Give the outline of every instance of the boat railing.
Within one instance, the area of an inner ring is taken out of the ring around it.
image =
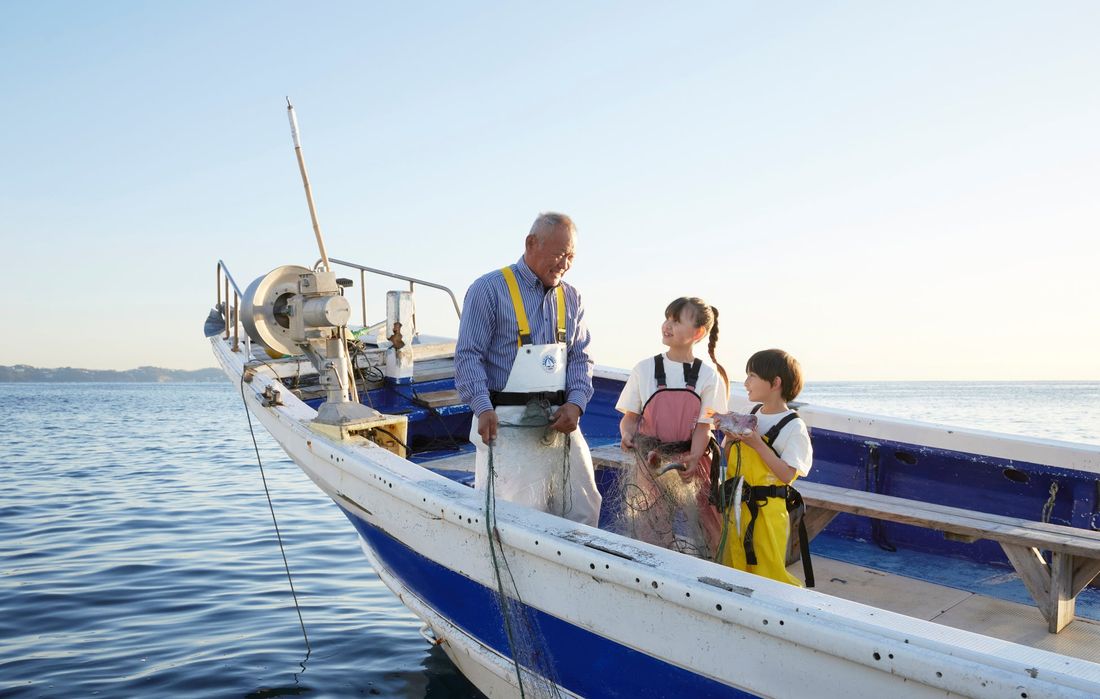
[[[241,335],[240,305],[243,294],[224,261],[219,259],[216,268],[217,308],[225,320],[224,340],[232,339],[232,352],[240,351]],[[367,272],[381,276],[408,281],[410,293],[417,284],[442,291],[448,295],[459,319],[461,318],[461,310],[453,291],[448,287],[424,280],[370,267],[347,261],[330,258],[329,263],[359,270],[363,328],[367,327],[365,282]],[[244,332],[244,341],[246,352],[251,357],[251,343],[248,334]],[[232,288],[232,301],[229,297]]]
[[[449,296],[457,316],[461,320],[461,310],[454,293],[448,287],[431,282],[354,263],[333,258],[328,258],[331,264],[343,266],[359,270],[360,274],[360,289],[363,327],[367,327],[367,312],[365,282],[367,273],[402,280],[409,283],[409,291],[412,292],[417,284],[445,292]]]
[[[236,352],[240,351],[241,322],[240,317],[240,305],[243,294],[223,261],[219,259],[217,263],[216,276],[217,302],[216,308],[223,316],[226,322],[223,339],[227,340],[232,336],[232,351]],[[251,345],[249,337],[246,332],[244,340],[247,355],[251,356]],[[231,305],[229,300],[230,286],[233,290],[233,300]]]

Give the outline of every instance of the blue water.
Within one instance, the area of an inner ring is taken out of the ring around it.
[[[0,455],[0,695],[7,697],[103,696],[108,697],[262,697],[293,696],[480,697],[438,649],[431,649],[418,633],[419,624],[380,582],[359,550],[356,532],[333,504],[291,463],[265,433],[259,433],[260,449],[312,649],[308,659],[288,586],[240,398],[231,385],[0,384]]]
[[[287,583],[243,409],[234,385],[55,384],[0,384],[0,620],[0,697],[106,696],[247,697],[308,696],[480,697],[438,649],[432,648],[418,635],[419,624],[382,585],[359,550],[356,533],[343,516],[282,453],[266,433],[258,432],[260,451],[312,648],[308,656]],[[846,383],[810,384],[801,398],[813,403],[1059,439],[1100,444],[1100,382],[1079,383]]]
[[[808,384],[797,400],[807,403],[928,422],[1080,443],[1100,444],[1100,381],[1028,382],[928,382],[821,382]]]

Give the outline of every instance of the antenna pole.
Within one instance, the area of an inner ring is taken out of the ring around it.
[[[288,108],[288,115],[296,156],[303,182],[313,228],[318,246],[323,267],[326,272],[331,270],[323,238],[320,230],[307,172],[301,147],[296,116],[288,96],[287,100]]]

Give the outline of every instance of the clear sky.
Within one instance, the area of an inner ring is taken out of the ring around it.
[[[557,3],[19,2],[0,3],[0,124],[3,128],[0,222],[8,296],[0,306],[0,363],[123,369],[143,364],[193,369],[215,364],[200,327],[214,299],[215,262],[223,257],[242,285],[280,264],[310,265],[318,258],[286,121],[285,95],[295,102],[320,220],[330,255],[448,285],[461,297],[472,278],[519,258],[527,228],[540,210],[564,210],[579,224],[578,259],[568,278],[585,296],[597,363],[626,367],[660,349],[658,329],[666,303],[680,295],[701,295],[720,309],[719,359],[738,377],[750,352],[777,345],[799,356],[810,379],[1100,379],[1100,2],[829,2]],[[420,326],[455,333],[454,312],[427,290],[418,299]],[[387,283],[367,282],[371,320],[381,319]]]

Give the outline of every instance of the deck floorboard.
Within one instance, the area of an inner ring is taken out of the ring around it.
[[[1000,639],[1089,661],[1100,663],[1100,622],[1080,618],[1057,634],[1049,633],[1041,613],[1032,605],[1013,602],[815,555],[813,559],[817,591],[848,600]],[[801,563],[794,563],[788,570],[801,580],[802,572]]]

